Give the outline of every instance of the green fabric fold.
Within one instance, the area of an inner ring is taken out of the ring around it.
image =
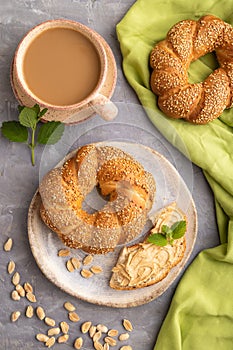
[[[221,244],[214,248],[201,252],[185,272],[176,290],[167,315],[156,340],[155,350],[208,350],[233,350],[233,344],[233,127],[233,109],[225,110],[218,119],[206,125],[193,125],[181,120],[173,120],[165,116],[157,107],[155,95],[151,92],[149,81],[150,76],[149,61],[149,55],[156,42],[164,39],[168,30],[177,22],[184,19],[196,19],[206,14],[213,14],[233,25],[233,0],[197,0],[193,1],[181,0],[139,0],[135,3],[117,26],[117,33],[123,57],[123,70],[128,81],[135,91],[153,124],[171,143],[187,156],[197,165],[202,168],[209,184],[213,191],[216,205],[216,214]],[[189,72],[190,82],[203,81],[217,65],[213,54],[208,54],[190,65]]]

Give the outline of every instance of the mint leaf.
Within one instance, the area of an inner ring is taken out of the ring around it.
[[[175,222],[170,228],[168,225],[162,225],[161,232],[157,233],[153,233],[153,229],[151,230],[152,234],[147,238],[148,242],[155,244],[159,246],[164,246],[168,244],[173,245],[175,239],[179,239],[179,238],[183,237],[186,231],[186,221],[182,220],[184,221],[179,221]]]
[[[41,118],[48,110],[49,109],[45,108],[43,110],[39,112],[38,117]]]
[[[18,112],[20,113],[25,107],[25,106],[18,105]]]
[[[152,243],[159,246],[166,246],[168,242],[166,238],[163,234],[159,233],[157,233],[150,235],[147,239],[148,242],[151,243]]]
[[[3,122],[1,129],[3,135],[11,141],[16,142],[25,142],[31,151],[31,161],[32,165],[35,165],[35,149],[37,142],[36,143],[37,127],[40,123],[40,118],[47,112],[47,108],[40,110],[40,106],[36,103],[33,107],[29,107],[18,105],[19,121],[15,121]],[[59,122],[48,122],[40,127],[38,134],[38,143],[45,144],[53,144],[57,142],[61,137],[64,131],[65,125]],[[28,133],[28,128],[30,129],[30,133]]]
[[[170,227],[167,225],[162,225],[162,230],[161,228],[163,234],[164,232],[165,236],[166,234],[170,234],[172,232]]]
[[[58,122],[52,121],[54,122],[48,122],[42,125],[40,128],[37,139],[37,142],[41,144],[55,144],[61,137],[64,131],[64,124],[60,123],[62,122]]]
[[[32,107],[30,108],[35,111],[37,116],[39,116],[40,110],[40,108],[38,104],[36,104]]]
[[[33,108],[35,107],[30,108],[28,107],[24,107],[21,111],[19,115],[19,120],[20,124],[26,127],[30,127],[31,129],[35,129],[38,121],[37,118],[37,114],[35,110]]]
[[[171,230],[173,231],[172,235],[173,239],[178,239],[184,236],[184,235],[186,231],[186,221],[178,221],[171,226]]]
[[[16,142],[27,142],[28,138],[28,131],[26,127],[20,124],[20,122],[16,121],[6,121],[8,122],[3,122],[2,125],[1,129],[3,136],[4,136],[11,141]]]

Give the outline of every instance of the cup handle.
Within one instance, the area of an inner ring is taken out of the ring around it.
[[[90,107],[105,120],[108,121],[112,120],[117,116],[118,110],[115,104],[106,97],[104,95],[98,94],[95,98],[94,100],[89,103]]]

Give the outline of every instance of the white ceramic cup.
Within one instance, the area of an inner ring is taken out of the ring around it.
[[[81,23],[64,19],[57,19],[44,22],[31,29],[21,41],[18,46],[15,53],[12,65],[11,78],[12,87],[17,99],[20,103],[29,107],[38,104],[43,108],[48,108],[48,112],[43,116],[44,120],[51,121],[51,120],[60,121],[68,124],[72,123],[76,123],[86,119],[96,113],[100,115],[105,120],[109,121],[116,117],[118,111],[114,103],[110,101],[109,97],[103,94],[102,91],[106,88],[106,84],[115,85],[116,77],[116,69],[115,62],[109,65],[109,58],[107,55],[106,44],[103,38],[97,33]],[[42,100],[32,92],[26,82],[23,70],[23,66],[25,54],[32,41],[45,31],[52,28],[66,28],[78,31],[90,41],[98,54],[100,62],[100,73],[98,83],[94,89],[86,98],[79,102],[71,105],[54,105]],[[114,77],[108,82],[108,76],[109,74]],[[112,91],[113,85],[108,89]],[[113,54],[110,59],[113,60]]]

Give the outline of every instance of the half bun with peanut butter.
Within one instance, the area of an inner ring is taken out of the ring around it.
[[[177,206],[175,202],[174,202],[159,211],[153,219],[154,226],[149,235],[142,243],[126,246],[121,250],[116,263],[112,270],[112,275],[110,281],[110,287],[117,290],[131,290],[146,287],[157,283],[166,277],[173,267],[177,265],[183,258],[186,248],[186,240],[185,235],[171,243],[164,246],[159,246],[148,241],[148,237],[153,234],[161,232],[164,224],[169,227],[178,222],[184,221],[187,222],[186,216]]]

